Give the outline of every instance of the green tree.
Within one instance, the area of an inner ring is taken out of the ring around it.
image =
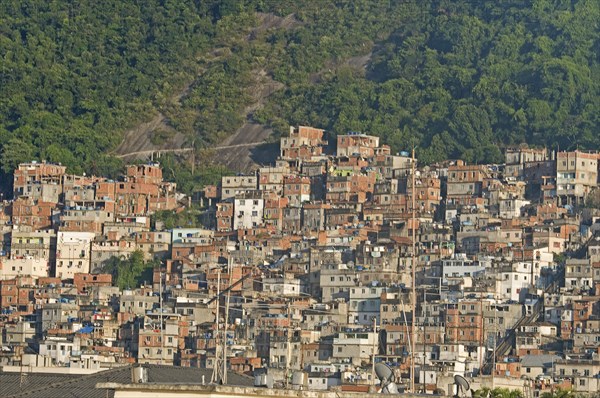
[[[571,390],[562,389],[558,389],[551,392],[546,392],[541,394],[541,398],[573,398],[577,395]]]
[[[112,257],[106,261],[103,267],[102,272],[111,274],[113,278],[113,285],[117,286],[121,289],[134,288],[138,287],[144,282],[152,281],[152,269],[161,263],[158,260],[144,261],[144,253],[140,250],[136,250],[128,257]]]
[[[34,159],[35,148],[30,143],[17,138],[12,138],[2,145],[0,164],[2,172],[9,174],[14,170],[15,170],[20,163],[28,162]]]
[[[496,388],[492,389],[488,387],[484,387],[474,391],[472,396],[475,398],[523,398],[523,393],[519,390],[511,390],[507,388]]]

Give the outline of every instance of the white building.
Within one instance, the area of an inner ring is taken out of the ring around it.
[[[268,292],[274,295],[289,297],[298,297],[302,295],[308,295],[302,285],[300,280],[296,278],[285,277],[279,277],[275,278],[264,278],[262,281],[263,291]]]
[[[500,199],[499,206],[499,217],[502,219],[508,219],[517,218],[521,216],[521,212],[522,208],[530,204],[531,202],[523,199],[515,198],[508,198],[504,199]]]
[[[19,276],[30,276],[34,278],[46,277],[49,276],[49,269],[48,260],[41,258],[35,258],[31,256],[24,256],[20,258],[13,258],[9,259],[7,258],[0,260],[0,278],[2,280],[15,278]]]
[[[384,290],[384,287],[357,286],[349,289],[349,293],[348,324],[355,324],[372,325],[374,317],[379,325],[380,321],[380,313],[381,295]]]
[[[95,235],[93,232],[68,232],[58,231],[57,236],[56,263],[56,277],[63,279],[73,279],[75,273],[90,273],[91,243]]]
[[[234,230],[243,229],[250,229],[255,228],[262,223],[264,208],[264,199],[260,196],[260,192],[252,192],[241,196],[234,198],[234,217],[233,226]]]
[[[485,271],[485,267],[478,262],[467,259],[466,255],[462,254],[455,254],[454,259],[446,259],[442,261],[442,269],[443,283],[448,283],[448,278],[474,277],[477,274]]]
[[[333,360],[340,360],[346,358],[350,358],[353,364],[357,365],[361,365],[361,363],[370,363],[372,357],[378,353],[378,343],[379,335],[375,332],[357,330],[357,331],[339,333],[338,336],[333,339]]]
[[[498,280],[496,282],[496,290],[503,299],[523,302],[528,291],[531,291],[533,280],[533,286],[535,287],[540,276],[540,267],[534,265],[530,262],[512,262],[501,267]]]
[[[39,355],[45,357],[51,358],[52,362],[57,365],[63,365],[70,364],[71,356],[80,356],[80,341],[78,337],[74,337],[72,341],[64,337],[50,337],[40,343],[39,348]]]

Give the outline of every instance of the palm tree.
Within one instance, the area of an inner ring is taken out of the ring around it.
[[[576,396],[572,390],[562,389],[558,389],[551,392],[546,392],[542,394],[541,393],[541,398],[575,398]]]
[[[488,387],[483,387],[479,389],[472,392],[472,398],[487,398],[491,396],[491,389]]]
[[[488,387],[483,387],[473,392],[473,398],[521,398],[524,396],[520,390],[510,390],[507,388],[494,388],[493,390]]]

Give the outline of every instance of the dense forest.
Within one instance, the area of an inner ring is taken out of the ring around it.
[[[28,0],[5,0],[0,5],[0,171],[4,184],[15,165],[24,160],[43,159],[66,164],[70,171],[112,175],[118,173],[123,163],[110,153],[121,141],[123,131],[162,111],[173,129],[184,134],[198,151],[196,168],[173,157],[165,159],[170,171],[165,174],[191,192],[228,170],[210,165],[210,147],[235,131],[248,118],[284,134],[290,124],[313,125],[327,129],[333,135],[355,130],[381,136],[396,151],[415,145],[419,159],[426,163],[448,158],[462,158],[470,162],[500,161],[503,147],[524,143],[563,149],[600,148],[600,3],[596,0],[501,0],[491,1],[435,0],[428,1],[316,0],[105,1],[97,2]],[[256,88],[256,76],[262,73],[281,86],[250,114],[245,113]],[[266,17],[285,19],[286,23],[264,25]],[[152,142],[159,143],[164,138],[159,131]],[[183,91],[180,101],[171,100]]]

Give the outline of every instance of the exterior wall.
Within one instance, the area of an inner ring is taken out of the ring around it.
[[[216,218],[217,220],[217,231],[222,232],[227,232],[232,231],[233,224],[234,206],[234,202],[221,202],[217,204]]]
[[[360,365],[363,363],[369,362],[373,355],[375,354],[373,346],[377,347],[378,335],[377,333],[369,332],[349,332],[347,333],[340,333],[339,336],[333,339],[333,351],[332,358],[338,360],[350,358],[353,364]]]
[[[346,135],[339,135],[337,138],[337,157],[359,155],[363,157],[373,157],[375,154],[375,148],[379,147],[379,137],[366,135],[367,134],[354,133],[350,133]]]
[[[79,273],[74,276],[74,284],[77,288],[79,292],[84,291],[93,286],[112,286],[112,275],[108,274],[87,274]]]
[[[126,176],[132,179],[133,181],[142,183],[159,184],[163,181],[162,170],[157,162],[156,164],[151,164],[133,165],[127,166]]]
[[[284,181],[283,192],[283,196],[287,198],[290,206],[298,207],[302,205],[302,203],[310,200],[311,186],[311,180],[307,177],[285,177]]]
[[[255,191],[258,187],[258,178],[254,175],[249,175],[245,176],[226,176],[222,177],[221,184],[222,196],[222,200],[235,197],[237,195],[245,193],[249,191]]]
[[[57,212],[55,203],[32,199],[27,197],[20,197],[12,202],[12,224],[19,226],[26,226],[31,227],[32,230],[39,230],[48,229],[53,226],[53,215]]]
[[[159,297],[151,295],[131,294],[122,294],[120,301],[120,312],[126,313],[130,313],[135,314],[140,316],[146,314],[146,312],[152,310],[159,302]]]
[[[597,186],[598,180],[598,153],[588,153],[575,151],[573,152],[559,152],[557,156],[556,187],[557,194],[563,203],[578,203],[582,201],[592,189]]]
[[[91,249],[91,243],[94,238],[95,234],[91,232],[65,232],[59,231],[57,234],[57,255],[55,276],[64,279],[73,279],[76,273],[89,273],[91,263],[90,259]]]
[[[554,363],[555,371],[555,375],[558,377],[573,377],[573,391],[578,392],[597,392],[600,387],[599,379],[596,377],[600,372],[600,361],[596,360],[559,360]]]
[[[62,177],[65,173],[66,167],[64,166],[46,163],[30,162],[32,163],[24,163],[20,164],[14,173],[13,188],[14,197],[25,196],[47,202],[57,203],[62,192]]]
[[[505,170],[504,175],[508,177],[522,177],[526,163],[535,162],[542,162],[547,160],[547,151],[543,149],[517,148],[519,149],[507,149],[505,156]]]
[[[310,160],[313,156],[317,157],[322,155],[322,147],[328,143],[323,138],[324,130],[310,127],[302,126],[296,127],[290,126],[290,132],[289,137],[282,137],[280,141],[280,156],[282,159],[299,160]]]
[[[448,203],[460,205],[478,205],[477,198],[481,198],[483,190],[483,183],[484,179],[489,177],[489,173],[486,166],[480,165],[466,165],[461,161],[457,161],[456,165],[448,167],[447,198]]]
[[[11,233],[11,258],[17,259],[26,258],[43,259],[47,261],[48,265],[53,264],[55,257],[56,234],[53,230],[35,231],[29,232],[25,231],[13,230]]]
[[[348,315],[348,324],[354,324],[371,325],[374,317],[376,319],[378,324],[380,324],[380,313],[381,295],[384,288],[378,287],[369,287],[363,286],[361,287],[353,287],[349,289],[349,298],[348,302],[349,306]]]
[[[234,202],[234,223],[233,230],[254,228],[262,224],[264,208],[264,199],[257,197],[250,197],[248,198],[236,198]]]
[[[21,276],[30,276],[36,278],[49,276],[49,264],[47,260],[38,258],[26,257],[27,258],[15,259],[8,259],[0,260],[0,267],[1,265],[0,276],[1,279],[10,279]]]
[[[273,192],[278,195],[281,195],[283,191],[283,186],[284,176],[288,175],[290,171],[289,167],[263,167],[259,169],[258,189],[265,191]]]
[[[262,280],[263,292],[268,292],[275,295],[279,296],[290,297],[300,297],[303,292],[301,287],[300,280],[293,278],[266,278]]]
[[[82,208],[76,207],[76,209],[64,210],[60,218],[60,231],[87,232],[93,232],[98,235],[102,234],[104,222],[115,222],[114,213],[103,210],[100,208],[93,209],[92,207]]]
[[[56,365],[64,365],[70,363],[72,355],[79,356],[81,349],[79,339],[75,338],[72,342],[66,339],[54,338],[48,338],[48,339],[40,343],[39,350],[39,355],[42,356],[50,357]]]
[[[106,262],[113,257],[122,258],[128,258],[137,249],[135,241],[130,239],[113,240],[103,239],[101,240],[96,240],[91,242],[90,265],[90,272],[95,273],[101,272]]]

